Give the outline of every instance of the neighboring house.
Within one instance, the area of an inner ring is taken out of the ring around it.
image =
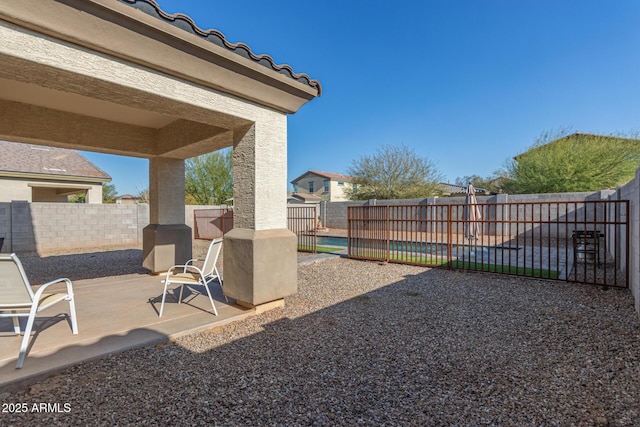
[[[22,201],[35,202],[68,202],[69,196],[76,195],[80,196],[84,195],[86,203],[102,204],[102,184],[111,181],[111,177],[75,150],[4,141],[0,140],[0,202]]]
[[[344,201],[348,200],[344,190],[351,187],[353,178],[349,176],[340,174],[325,172],[314,170],[310,170],[290,182],[294,186],[291,196],[307,203],[311,202],[328,201]]]
[[[139,199],[138,197],[130,194],[127,194],[116,197],[115,202],[116,200],[116,204],[137,204]]]

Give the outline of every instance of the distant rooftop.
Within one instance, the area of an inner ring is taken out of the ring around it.
[[[75,150],[13,142],[0,140],[0,175],[18,175],[22,174],[33,175],[52,175],[87,178],[94,181],[110,181],[111,177]]]
[[[353,177],[346,175],[334,173],[326,172],[315,170],[310,170],[305,172],[301,175],[295,179],[290,182],[292,183],[296,183],[307,175],[312,174],[332,180],[344,181],[349,182],[353,180]]]

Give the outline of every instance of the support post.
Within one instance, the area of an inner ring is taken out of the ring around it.
[[[185,224],[185,194],[184,161],[180,159],[172,159],[156,157],[149,160],[149,184],[150,224],[143,229],[143,266],[153,273],[158,273],[168,270],[171,266],[184,263],[192,257],[192,239],[191,228]]]
[[[226,295],[236,299],[239,304],[252,307],[280,300],[297,292],[297,237],[287,229],[286,204],[286,115],[280,114],[267,120],[234,131],[233,171],[234,175],[234,229],[225,235],[223,255],[224,267],[224,290]]]

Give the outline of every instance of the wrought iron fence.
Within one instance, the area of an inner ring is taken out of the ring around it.
[[[500,273],[522,276],[621,287],[627,287],[629,279],[629,201],[539,202],[501,203],[493,204],[360,206],[348,208],[348,253],[351,258]]]
[[[317,236],[316,207],[314,206],[295,207],[289,206],[287,209],[287,213],[288,229],[297,235],[298,243],[298,251],[316,253],[317,249]]]
[[[287,209],[287,222],[288,229],[297,235],[298,243],[298,251],[315,253],[317,249],[317,236],[316,231],[317,227],[315,206],[293,207],[289,206]],[[194,210],[194,238],[210,240],[221,237],[233,228],[233,210],[229,207],[201,209]]]

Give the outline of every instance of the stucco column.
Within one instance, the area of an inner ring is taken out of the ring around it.
[[[143,229],[143,266],[156,273],[168,270],[173,265],[182,264],[192,257],[191,228],[185,225],[185,169],[183,160],[156,157],[149,160],[149,186],[150,224]]]
[[[286,200],[286,175],[287,167],[286,144],[286,114],[274,114],[268,119],[234,131],[233,171],[234,175],[234,229],[225,235],[224,248],[224,292],[242,305],[255,306],[281,300],[297,292],[297,237],[287,229]]]

